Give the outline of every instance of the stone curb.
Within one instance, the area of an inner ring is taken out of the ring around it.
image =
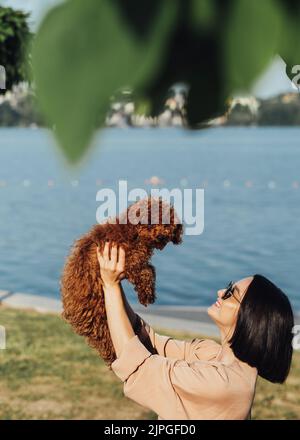
[[[157,306],[153,305],[149,308],[138,306],[132,306],[135,312],[139,314],[144,319],[152,326],[167,330],[174,330],[192,332],[198,333],[209,336],[218,336],[218,329],[212,324],[198,320],[186,319],[188,314],[192,311],[200,316],[204,314],[205,308],[196,308],[169,306]],[[33,310],[42,313],[53,313],[57,314],[62,312],[62,305],[60,300],[52,298],[18,292],[12,292],[0,290],[0,304],[9,307],[26,310]],[[183,317],[178,318],[174,315],[182,310]]]

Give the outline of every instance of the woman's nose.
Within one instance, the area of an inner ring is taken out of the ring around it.
[[[225,289],[221,289],[222,290],[218,290],[217,294],[219,296],[217,297],[221,299],[225,291]]]

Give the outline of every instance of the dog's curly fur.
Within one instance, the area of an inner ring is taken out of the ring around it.
[[[96,349],[109,367],[116,357],[108,327],[99,264],[96,252],[97,244],[102,252],[106,240],[123,247],[126,253],[125,272],[125,278],[133,285],[138,296],[139,302],[145,306],[155,301],[155,267],[149,263],[155,249],[163,249],[169,241],[178,244],[182,242],[183,226],[179,221],[174,208],[160,199],[149,197],[134,204],[118,217],[106,221],[105,223],[94,225],[89,232],[76,240],[66,261],[62,274],[60,283],[63,306],[63,318],[72,325],[75,332],[85,337],[89,345]]]

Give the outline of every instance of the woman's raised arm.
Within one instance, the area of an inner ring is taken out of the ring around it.
[[[127,299],[122,286],[121,285],[121,290],[124,304],[128,317],[135,333],[147,349],[154,354],[158,354],[162,356],[190,362],[197,360],[208,360],[214,357],[215,353],[219,350],[219,344],[209,339],[205,339],[195,338],[189,341],[175,339],[175,338],[157,333],[152,326],[137,314],[133,310]]]

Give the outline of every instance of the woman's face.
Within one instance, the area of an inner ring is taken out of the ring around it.
[[[217,292],[217,301],[211,306],[207,310],[208,314],[216,323],[218,327],[225,328],[231,328],[235,326],[237,319],[238,312],[242,299],[248,288],[253,279],[252,275],[251,277],[244,278],[239,281],[233,283],[233,295],[226,299],[221,299],[227,288],[222,289]]]

